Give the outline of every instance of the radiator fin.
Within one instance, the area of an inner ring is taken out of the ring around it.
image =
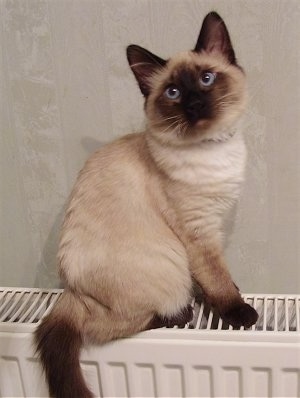
[[[18,357],[6,357],[2,356],[0,360],[0,368],[1,366],[0,379],[1,393],[3,397],[18,396],[25,396],[25,393],[23,383],[23,378],[21,372],[19,361]]]
[[[272,370],[269,368],[253,368],[252,371],[253,371],[252,376],[252,384],[251,382],[253,396],[258,396],[258,394],[262,394],[259,396],[268,397],[272,396]]]
[[[208,366],[194,366],[191,371],[191,379],[189,385],[190,389],[192,387],[193,389],[188,396],[209,397],[215,396],[214,391],[213,375],[213,371],[212,367]]]
[[[135,391],[131,391],[133,397],[157,397],[156,385],[155,370],[153,364],[141,364],[137,363],[134,368],[134,382],[131,383],[135,385]]]
[[[186,396],[184,389],[184,373],[182,365],[171,364],[167,364],[162,367],[161,371],[163,382],[160,387],[161,387],[160,396],[165,397],[182,397]]]

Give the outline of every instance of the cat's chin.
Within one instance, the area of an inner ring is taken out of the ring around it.
[[[213,133],[215,133],[215,131],[219,129],[217,125],[209,119],[200,119],[195,123],[188,128],[185,133],[183,138],[187,139],[192,138],[196,138],[201,141],[203,138]]]
[[[196,145],[208,142],[214,142],[218,143],[227,141],[233,137],[239,128],[240,119],[229,124],[220,122],[212,121],[208,119],[201,119],[181,132],[175,129],[167,132],[158,128],[157,126],[152,126],[148,124],[148,131],[154,139],[162,144],[177,147],[183,147],[192,145]]]

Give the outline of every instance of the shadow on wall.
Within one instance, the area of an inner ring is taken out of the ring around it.
[[[231,238],[235,229],[235,222],[236,224],[238,210],[239,202],[236,202],[229,210],[227,215],[224,221],[223,227],[224,235],[224,248],[226,249],[230,246],[231,240]]]
[[[57,255],[59,239],[60,231],[64,215],[66,204],[66,202],[63,207],[59,213],[55,218],[49,234],[47,238],[43,249],[41,255],[41,260],[37,267],[35,283],[34,286],[36,287],[51,288],[59,288],[63,287],[58,275],[57,262]]]
[[[36,277],[34,285],[35,287],[52,288],[62,288],[63,286],[58,275],[58,271],[57,254],[59,242],[60,231],[68,201],[67,197],[61,209],[54,219],[53,223],[47,238],[41,254],[41,259],[37,267]],[[89,156],[107,143],[90,137],[82,137],[81,144],[85,152]],[[80,170],[76,170],[75,173],[79,173]]]

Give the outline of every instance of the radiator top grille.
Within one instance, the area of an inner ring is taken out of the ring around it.
[[[274,295],[256,295],[243,295],[244,301],[255,308],[259,315],[258,322],[249,329],[258,331],[289,332],[300,332],[300,297],[283,295],[278,296]],[[210,308],[204,303],[198,303],[194,303],[194,318],[191,324],[195,329],[218,330],[244,330],[244,327],[238,328],[234,328],[230,325],[222,320],[216,311]]]
[[[2,288],[0,291],[0,322],[11,323],[20,323],[31,324],[39,322],[42,317],[48,313],[59,298],[63,291],[59,289],[52,290],[31,288],[33,289],[19,288]]]
[[[62,289],[8,288],[0,288],[0,322],[8,324],[36,324],[49,312],[62,293]],[[300,332],[300,296],[294,295],[275,295],[253,294],[242,295],[245,301],[256,309],[259,315],[258,322],[249,329],[255,331],[290,332]],[[201,299],[192,301],[194,312],[193,320],[185,326],[185,330],[191,328],[201,330],[243,330],[245,328],[235,329],[222,320],[217,313],[203,302]]]

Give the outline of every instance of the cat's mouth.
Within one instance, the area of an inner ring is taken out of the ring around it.
[[[213,119],[208,116],[204,117],[198,118],[197,119],[192,121],[188,119],[185,123],[181,124],[187,128],[181,129],[181,134],[184,138],[186,136],[200,134],[206,132],[211,126],[212,120]]]
[[[209,123],[209,119],[208,118],[206,119],[200,119],[197,121],[196,122],[193,126],[193,127],[198,128],[203,128],[207,127]]]

